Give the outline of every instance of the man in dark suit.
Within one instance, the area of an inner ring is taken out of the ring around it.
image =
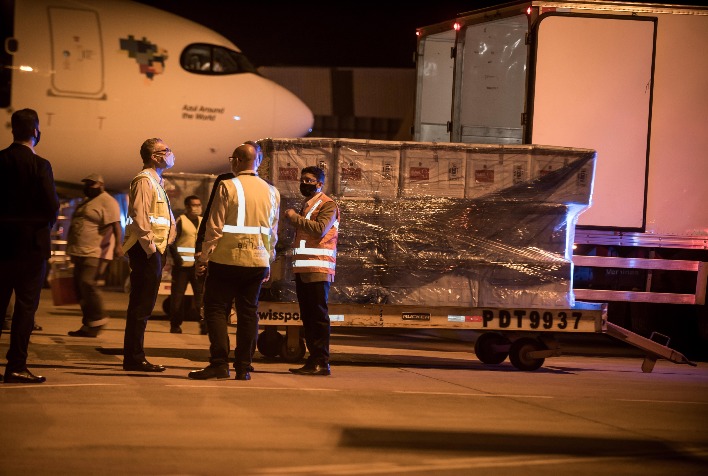
[[[6,309],[14,289],[15,294],[15,306],[12,319],[10,341],[4,378],[4,383],[43,383],[46,377],[33,375],[27,368],[28,347],[45,277],[47,260],[50,256],[50,231],[56,221],[59,204],[51,163],[35,154],[34,147],[40,142],[40,131],[38,115],[33,109],[22,109],[12,113],[11,122],[14,142],[0,153],[0,175],[2,182],[0,189],[0,202],[3,206],[0,210],[0,309]]]

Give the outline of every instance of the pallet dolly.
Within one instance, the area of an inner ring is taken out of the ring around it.
[[[440,307],[364,304],[329,304],[331,326],[352,327],[442,329],[463,329],[481,332],[474,345],[475,356],[484,364],[499,364],[508,358],[514,367],[523,371],[532,371],[541,367],[547,358],[562,355],[562,349],[554,337],[554,333],[603,333],[642,350],[646,354],[641,367],[643,372],[650,374],[659,358],[680,364],[697,365],[682,354],[668,347],[668,338],[662,344],[654,339],[665,337],[658,335],[648,339],[609,322],[607,318],[607,303],[576,302],[575,306],[562,309],[534,308],[482,308]],[[259,352],[270,358],[280,357],[287,362],[295,363],[301,360],[306,352],[297,303],[289,303],[261,301],[259,305],[259,324],[263,330],[259,336],[257,345]],[[278,330],[285,329],[284,337]]]

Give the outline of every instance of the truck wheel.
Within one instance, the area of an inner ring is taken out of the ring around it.
[[[284,340],[284,336],[280,334],[275,326],[267,326],[264,331],[259,334],[257,341],[257,348],[260,353],[266,357],[271,358],[277,357],[280,352]]]
[[[487,332],[479,336],[475,342],[474,347],[474,353],[481,362],[485,364],[498,364],[503,362],[509,354],[510,342],[507,338],[500,334],[491,332]]]
[[[288,340],[284,339],[281,347],[280,354],[281,358],[286,362],[291,363],[296,363],[300,361],[305,355],[306,351],[306,347],[304,339],[300,338],[302,339],[298,339],[297,343],[294,347],[288,346]]]
[[[517,340],[512,343],[509,352],[509,357],[512,364],[515,368],[524,371],[532,371],[541,367],[546,359],[543,358],[532,358],[528,356],[528,353],[532,351],[543,350],[544,346],[538,340],[531,338],[525,337]]]

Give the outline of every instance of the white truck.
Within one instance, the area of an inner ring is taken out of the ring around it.
[[[575,234],[575,298],[609,303],[608,318],[641,334],[666,343],[673,337],[672,345],[700,358],[707,356],[708,314],[705,304],[708,245],[708,57],[702,49],[708,42],[708,7],[593,1],[526,1],[468,12],[448,21],[418,29],[416,107],[413,131],[415,141],[502,144],[535,144],[588,148],[598,151],[591,207],[579,217]]]

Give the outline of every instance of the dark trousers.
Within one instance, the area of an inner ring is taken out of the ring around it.
[[[71,259],[74,266],[74,285],[82,312],[82,324],[88,327],[96,327],[104,324],[106,316],[104,311],[102,293],[97,285],[97,281],[103,274],[107,266],[107,261],[99,258],[91,257],[84,257],[72,256]]]
[[[127,312],[124,339],[124,364],[138,364],[145,360],[144,343],[144,337],[147,321],[151,315],[155,305],[161,279],[162,269],[164,265],[164,254],[157,252],[148,257],[140,245],[136,243],[128,251],[130,266],[130,281],[131,287]]]
[[[234,299],[236,304],[237,321],[236,344],[234,367],[237,371],[247,369],[251,364],[252,356],[255,351],[258,333],[258,317],[257,312],[259,295],[263,279],[267,276],[268,267],[249,267],[233,266],[209,262],[205,286],[204,303],[205,318],[210,342],[210,364],[216,366],[228,365],[228,357],[230,350],[228,331],[228,319]]]
[[[203,279],[197,276],[195,266],[186,267],[180,266],[174,266],[172,269],[172,277],[170,303],[170,319],[172,327],[180,326],[185,319],[184,298],[187,284],[190,283],[194,294],[193,304],[199,312],[202,306],[203,286],[204,286]]]
[[[18,372],[26,369],[29,343],[34,324],[35,314],[39,304],[41,291],[44,281],[46,269],[46,261],[42,256],[33,254],[14,259],[0,260],[0,306],[3,322],[5,312],[14,289],[15,295],[15,304],[12,319],[9,350],[6,355],[7,360],[6,373]],[[0,325],[0,336],[2,331]]]
[[[306,345],[309,352],[308,363],[317,363],[322,364],[329,363],[330,321],[328,310],[328,295],[331,283],[324,281],[320,281],[307,283],[302,281],[300,275],[296,273],[296,290],[305,337]]]

